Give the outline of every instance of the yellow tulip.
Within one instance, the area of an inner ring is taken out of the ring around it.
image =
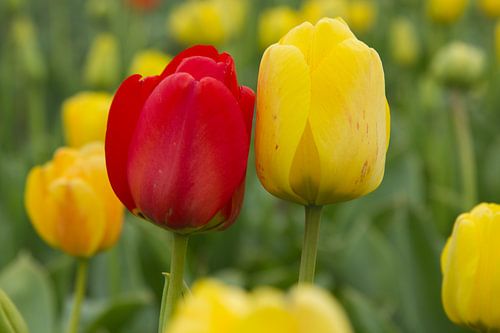
[[[299,23],[300,19],[298,13],[291,8],[286,6],[280,6],[264,10],[259,17],[258,24],[258,28],[259,44],[262,49],[264,49],[285,35],[288,31]]]
[[[396,63],[402,66],[411,66],[417,63],[420,52],[420,44],[416,30],[413,24],[407,18],[398,18],[392,23],[390,31],[390,43],[392,56]]]
[[[455,323],[490,332],[500,331],[500,307],[498,302],[500,298],[500,205],[483,203],[470,211],[459,216],[455,223],[452,234],[448,240],[441,256],[441,266],[443,275],[442,292],[442,299],[445,311],[449,318]]]
[[[354,31],[364,33],[368,31],[372,28],[375,23],[377,16],[377,9],[375,3],[371,0],[354,0],[349,4],[347,14],[347,20]]]
[[[148,76],[159,75],[170,61],[171,57],[159,51],[155,50],[145,50],[136,54],[133,59],[129,71],[129,75],[135,74],[139,74],[143,76]]]
[[[60,148],[55,152],[53,160],[42,166],[36,166],[30,172],[27,179],[25,195],[25,203],[28,214],[33,225],[40,237],[51,246],[61,250],[73,256],[87,258],[115,244],[121,232],[123,217],[123,207],[112,191],[106,172],[104,152],[104,147],[102,143],[95,143],[84,146],[79,150],[71,148]]]
[[[447,24],[452,23],[458,20],[464,13],[468,5],[469,0],[427,0],[427,13],[432,20],[438,23],[442,23]]]
[[[167,26],[174,38],[179,42],[185,45],[200,44],[211,44],[220,45],[226,42],[237,34],[242,28],[244,22],[247,5],[246,0],[208,0],[196,1],[190,0],[176,7],[168,17]]]
[[[346,17],[347,8],[345,0],[307,0],[303,5],[301,9],[301,14],[303,21],[308,21],[312,23],[316,23],[320,19],[324,17]],[[272,40],[267,46],[278,39],[278,38]],[[288,31],[289,29],[285,30]]]
[[[500,1],[498,0],[479,0],[479,6],[483,13],[488,16],[492,18],[496,18],[500,16]]]
[[[100,33],[93,41],[88,53],[84,69],[84,80],[87,85],[93,88],[110,88],[114,89],[117,82],[120,77],[121,65],[118,41],[114,35],[109,33]]]
[[[339,19],[323,18],[315,26],[306,22],[294,28],[277,43],[266,50],[261,61],[258,82],[257,114],[255,144],[257,173],[264,187],[275,196],[306,205],[323,205],[352,199],[376,190],[383,177],[390,132],[390,116],[385,94],[384,74],[381,61],[376,51],[357,40],[345,22]]]
[[[288,295],[271,288],[259,288],[251,293],[247,293],[235,287],[230,287],[212,280],[206,280],[196,283],[191,294],[184,299],[177,308],[165,333],[251,333],[255,332],[266,333],[351,333],[352,329],[349,320],[340,304],[328,293],[320,288],[305,284],[293,288]]]
[[[112,99],[110,94],[102,92],[81,92],[66,100],[62,106],[62,116],[64,133],[67,145],[77,148],[94,141],[104,142],[108,114]]]

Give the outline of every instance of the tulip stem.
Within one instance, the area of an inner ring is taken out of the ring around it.
[[[314,278],[318,245],[321,214],[322,206],[305,206],[305,230],[299,274],[299,283],[314,283]]]
[[[76,284],[75,289],[73,306],[72,310],[68,329],[68,333],[77,333],[79,325],[80,320],[81,308],[86,289],[87,279],[88,263],[88,259],[84,258],[80,258],[78,261],[78,265],[76,279]]]
[[[167,327],[169,319],[170,318],[181,295],[184,288],[183,279],[187,248],[188,240],[188,236],[175,233],[173,233],[173,245],[171,254],[170,273],[169,275],[165,277],[165,286],[164,286],[160,312],[159,333],[164,333]]]
[[[462,207],[465,211],[470,209],[477,203],[476,165],[475,163],[473,141],[470,128],[470,123],[467,112],[465,108],[464,102],[458,92],[452,92],[452,110],[457,142],[461,173],[462,185]]]

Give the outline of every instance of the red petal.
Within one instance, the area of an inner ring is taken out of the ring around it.
[[[223,83],[207,76],[200,81],[185,73],[176,73],[164,79],[153,92],[143,107],[131,145],[129,154],[128,177],[132,196],[143,214],[158,223],[174,229],[200,226],[208,222],[231,198],[234,192],[241,183],[245,173],[249,146],[245,123],[237,101]]]
[[[251,130],[252,126],[254,109],[255,101],[255,94],[251,88],[244,86],[240,86],[240,98],[239,103],[245,119],[247,131],[250,140],[251,134]]]
[[[194,57],[184,58],[177,68],[176,73],[182,72],[189,73],[195,80],[200,80],[204,77],[212,77],[224,83],[225,76],[224,78],[225,67],[225,63],[218,63],[213,59],[201,56],[192,56]]]
[[[182,61],[186,58],[197,56],[201,56],[210,58],[217,61],[219,57],[219,53],[215,47],[208,45],[196,45],[181,52],[171,60],[160,76],[163,78],[174,73]]]
[[[141,80],[141,75],[133,75],[126,79],[119,87],[115,95],[109,112],[105,142],[106,165],[109,179],[112,187],[116,195],[128,209],[132,211],[136,206],[130,192],[127,177],[126,165],[127,165],[129,145],[138,119],[145,101],[151,92],[159,82],[159,76],[148,77]]]
[[[225,63],[226,65],[225,77],[224,81],[226,85],[232,92],[235,97],[238,98],[238,84],[235,66],[233,58],[227,53],[223,52],[225,53],[220,54],[219,61]]]
[[[244,195],[245,185],[244,178],[241,183],[236,190],[230,200],[222,210],[221,212],[226,218],[225,222],[220,226],[217,227],[218,230],[222,230],[227,228],[233,224],[238,216],[242,206]]]

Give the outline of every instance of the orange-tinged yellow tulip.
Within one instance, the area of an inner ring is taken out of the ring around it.
[[[153,49],[144,50],[136,54],[133,59],[129,71],[129,75],[135,74],[139,74],[144,77],[158,75],[163,72],[164,69],[169,62],[172,58],[168,55],[161,52]]]
[[[73,96],[65,101],[62,106],[62,115],[64,135],[67,145],[77,148],[94,141],[104,142],[108,114],[112,99],[110,94],[102,92],[82,92]]]
[[[347,12],[347,20],[354,31],[362,33],[369,31],[375,23],[377,16],[377,10],[376,5],[373,0],[354,0],[349,4]]]
[[[496,18],[500,16],[500,1],[498,0],[479,0],[479,7],[484,14],[492,18]]]
[[[500,298],[500,205],[492,203],[482,203],[467,213],[461,214],[456,220],[452,234],[448,240],[441,256],[441,266],[443,275],[442,292],[442,299],[445,311],[449,318],[455,323],[468,326],[477,329],[482,329],[486,332],[495,332],[500,329],[500,307],[498,302]]]
[[[299,14],[291,8],[286,6],[280,6],[264,10],[259,17],[258,26],[258,30],[259,44],[262,49],[264,49],[279,39],[300,22]]]
[[[184,299],[174,313],[168,328],[164,333],[252,333],[256,332],[265,333],[351,333],[352,329],[349,320],[340,304],[328,293],[320,288],[305,284],[293,288],[288,295],[272,288],[262,287],[250,293],[245,292],[235,287],[227,286],[213,280],[204,280],[196,283],[191,294]]]
[[[105,166],[104,147],[102,143],[91,143],[78,150],[71,148],[60,148],[55,152],[53,160],[42,166],[35,166],[30,172],[27,179],[25,195],[25,205],[32,224],[42,239],[51,246],[74,256],[87,258],[99,251],[105,250],[115,244],[121,232],[123,217],[123,207],[112,191],[107,175]]]
[[[370,48],[356,38],[345,22],[339,19],[323,18],[314,26],[307,22],[295,27],[277,43],[266,49],[261,62],[258,81],[257,114],[255,144],[257,173],[264,187],[275,196],[306,205],[323,205],[352,199],[368,193],[377,188],[383,177],[390,132],[390,116],[385,94],[385,84],[382,64],[376,51]]]
[[[469,0],[427,0],[427,13],[430,18],[434,21],[438,23],[448,24],[457,21],[464,13],[468,5]]]

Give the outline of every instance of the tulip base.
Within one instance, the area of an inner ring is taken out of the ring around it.
[[[170,272],[169,276],[165,276],[165,283],[162,297],[158,333],[164,333],[167,327],[168,321],[172,314],[184,288],[184,270],[187,250],[188,236],[175,233],[173,233],[173,245],[171,255]]]
[[[318,245],[321,214],[322,206],[305,206],[305,230],[299,274],[299,283],[314,283],[314,278]]]

